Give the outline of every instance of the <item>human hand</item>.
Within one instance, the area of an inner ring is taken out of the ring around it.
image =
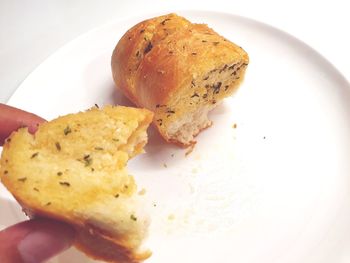
[[[53,220],[45,219],[32,219],[12,226],[0,231],[0,262],[5,263],[38,263],[43,262],[63,251],[67,249],[72,245],[74,238],[74,230],[68,225]]]
[[[29,132],[34,133],[37,129],[37,125],[45,121],[44,119],[34,114],[0,103],[0,145],[3,145],[5,139],[14,131],[22,127],[28,127]]]
[[[70,247],[74,241],[75,233],[74,229],[70,226],[63,223],[48,219],[41,219],[39,218],[26,221],[15,225],[0,231],[0,263],[39,263],[45,261]],[[35,115],[0,103],[0,145],[2,145],[5,139],[14,131],[21,127],[28,127],[29,132],[34,133],[38,124],[44,122],[45,120]]]

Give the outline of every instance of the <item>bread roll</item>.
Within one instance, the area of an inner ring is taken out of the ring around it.
[[[202,130],[210,126],[211,122],[208,118],[208,112],[212,109],[226,97],[234,93],[242,82],[249,60],[247,53],[241,48],[220,35],[204,24],[194,24],[175,14],[162,15],[142,22],[129,29],[120,40],[114,50],[111,62],[113,77],[116,87],[122,91],[133,103],[140,107],[144,107],[154,112],[154,123],[162,136],[166,140],[184,146],[188,146],[195,143],[194,137]]]
[[[0,170],[1,181],[21,205],[26,213],[32,216],[41,216],[61,220],[74,226],[78,233],[75,246],[93,258],[110,262],[127,263],[139,262],[150,256],[150,252],[146,250],[140,250],[141,243],[146,235],[148,223],[147,219],[138,205],[138,201],[135,195],[136,185],[132,176],[128,175],[126,168],[128,159],[142,152],[147,140],[146,130],[152,119],[152,114],[149,110],[123,107],[116,107],[108,106],[102,109],[94,108],[88,111],[64,116],[40,125],[35,135],[30,134],[26,128],[22,128],[10,136],[5,143],[0,161],[1,165]]]

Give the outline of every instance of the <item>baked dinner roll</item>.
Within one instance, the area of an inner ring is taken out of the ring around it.
[[[127,31],[118,43],[113,53],[111,63],[113,76],[116,86],[134,103],[140,107],[144,107],[154,112],[154,123],[162,136],[165,140],[184,146],[188,146],[195,143],[194,137],[202,130],[210,126],[212,122],[208,118],[208,112],[212,109],[226,97],[234,93],[242,82],[249,60],[247,53],[240,47],[221,36],[204,24],[194,24],[175,14],[169,14],[141,22]]]
[[[148,221],[142,210],[136,194],[136,185],[132,176],[127,173],[126,166],[128,159],[142,152],[147,140],[146,130],[152,120],[153,115],[149,110],[123,107],[106,106],[102,109],[93,108],[85,112],[70,114],[40,125],[35,135],[30,134],[26,128],[22,128],[10,136],[4,145],[0,163],[0,171],[1,181],[21,205],[26,213],[31,216],[40,216],[61,220],[74,226],[78,233],[75,246],[93,258],[110,262],[127,263],[133,263],[142,261],[150,256],[150,251],[139,248],[147,233]]]

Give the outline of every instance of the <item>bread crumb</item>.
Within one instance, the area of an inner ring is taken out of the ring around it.
[[[166,163],[163,163],[164,168],[167,168],[168,167]]]
[[[237,128],[237,124],[235,122],[232,127],[232,128],[236,129]]]
[[[186,152],[185,154],[186,158],[191,152],[192,154],[193,149],[194,151],[195,144],[192,144]]]
[[[194,186],[191,184],[188,185],[189,187],[190,192],[192,195],[195,191]]]
[[[173,214],[169,214],[168,216],[168,220],[170,220],[171,221],[175,219],[175,215]]]
[[[138,192],[139,195],[143,195],[146,194],[146,190],[147,189],[143,188]]]

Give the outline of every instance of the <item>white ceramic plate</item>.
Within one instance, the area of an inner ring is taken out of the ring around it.
[[[164,143],[151,128],[147,153],[132,160],[129,169],[136,178],[140,189],[146,188],[145,198],[151,203],[150,213],[153,220],[147,245],[155,252],[147,263],[195,263],[225,263],[229,262],[246,263],[296,262],[315,263],[329,262],[337,263],[350,261],[350,92],[350,86],[332,65],[304,43],[281,31],[256,21],[228,14],[210,12],[188,11],[179,13],[193,21],[206,23],[226,37],[242,46],[251,55],[245,81],[238,93],[232,98],[227,99],[210,114],[215,125],[198,135],[198,144],[190,155],[185,158],[185,151]],[[126,29],[152,14],[111,24],[84,35],[59,50],[34,71],[22,84],[10,100],[10,104],[38,114],[48,119],[64,114],[83,110],[97,103],[101,105],[111,103],[128,104],[127,100],[114,89],[110,69],[110,56],[115,45]],[[22,219],[20,210],[8,193],[2,187],[0,224],[6,226]],[[74,249],[56,258],[56,262],[75,263],[89,261]]]

